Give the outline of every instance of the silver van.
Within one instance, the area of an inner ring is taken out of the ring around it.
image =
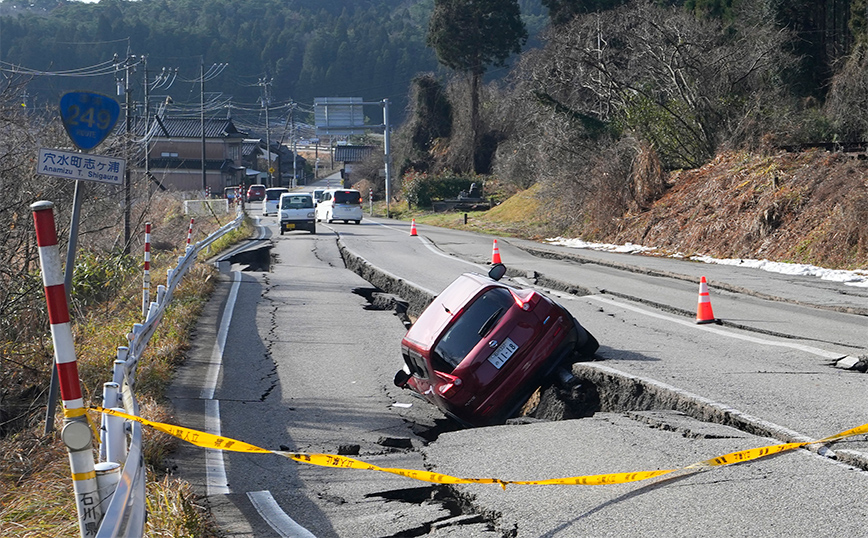
[[[285,193],[289,192],[289,189],[284,187],[277,187],[275,188],[268,188],[265,192],[265,197],[263,200],[262,209],[262,213],[264,216],[277,215],[280,196]]]

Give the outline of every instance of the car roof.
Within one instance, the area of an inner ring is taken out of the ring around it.
[[[266,189],[268,191],[282,191],[289,192],[289,189],[285,187],[275,187]]]
[[[421,348],[427,350],[432,348],[435,341],[454,316],[484,289],[494,287],[506,287],[484,275],[477,273],[464,273],[442,291],[423,312],[408,331],[404,338],[411,341]]]
[[[285,196],[297,196],[312,197],[312,193],[308,192],[299,191],[297,192],[288,192],[281,194],[281,199]]]

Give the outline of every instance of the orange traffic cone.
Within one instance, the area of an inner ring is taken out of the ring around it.
[[[416,226],[415,219],[412,219],[410,231],[410,236],[418,236]]]
[[[497,244],[497,239],[493,239],[493,244],[492,256],[491,265],[502,263],[501,258]]]
[[[702,324],[715,323],[716,321],[713,313],[706,278],[702,275],[700,283],[696,321],[697,324]]]

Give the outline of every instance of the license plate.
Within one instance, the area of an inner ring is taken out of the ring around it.
[[[515,352],[519,347],[511,339],[506,338],[492,355],[487,359],[495,368],[500,369]]]
[[[291,230],[295,229],[295,224],[291,223],[285,223],[284,226],[285,230]]]

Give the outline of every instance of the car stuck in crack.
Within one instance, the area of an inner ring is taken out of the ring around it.
[[[501,264],[494,264],[488,275],[464,273],[443,290],[424,310],[402,339],[401,345],[404,367],[395,376],[395,385],[412,391],[437,407],[449,417],[466,426],[481,426],[502,423],[515,414],[535,390],[553,376],[556,370],[583,358],[592,358],[599,346],[597,340],[562,306],[534,290],[516,288],[500,282],[507,269]]]

